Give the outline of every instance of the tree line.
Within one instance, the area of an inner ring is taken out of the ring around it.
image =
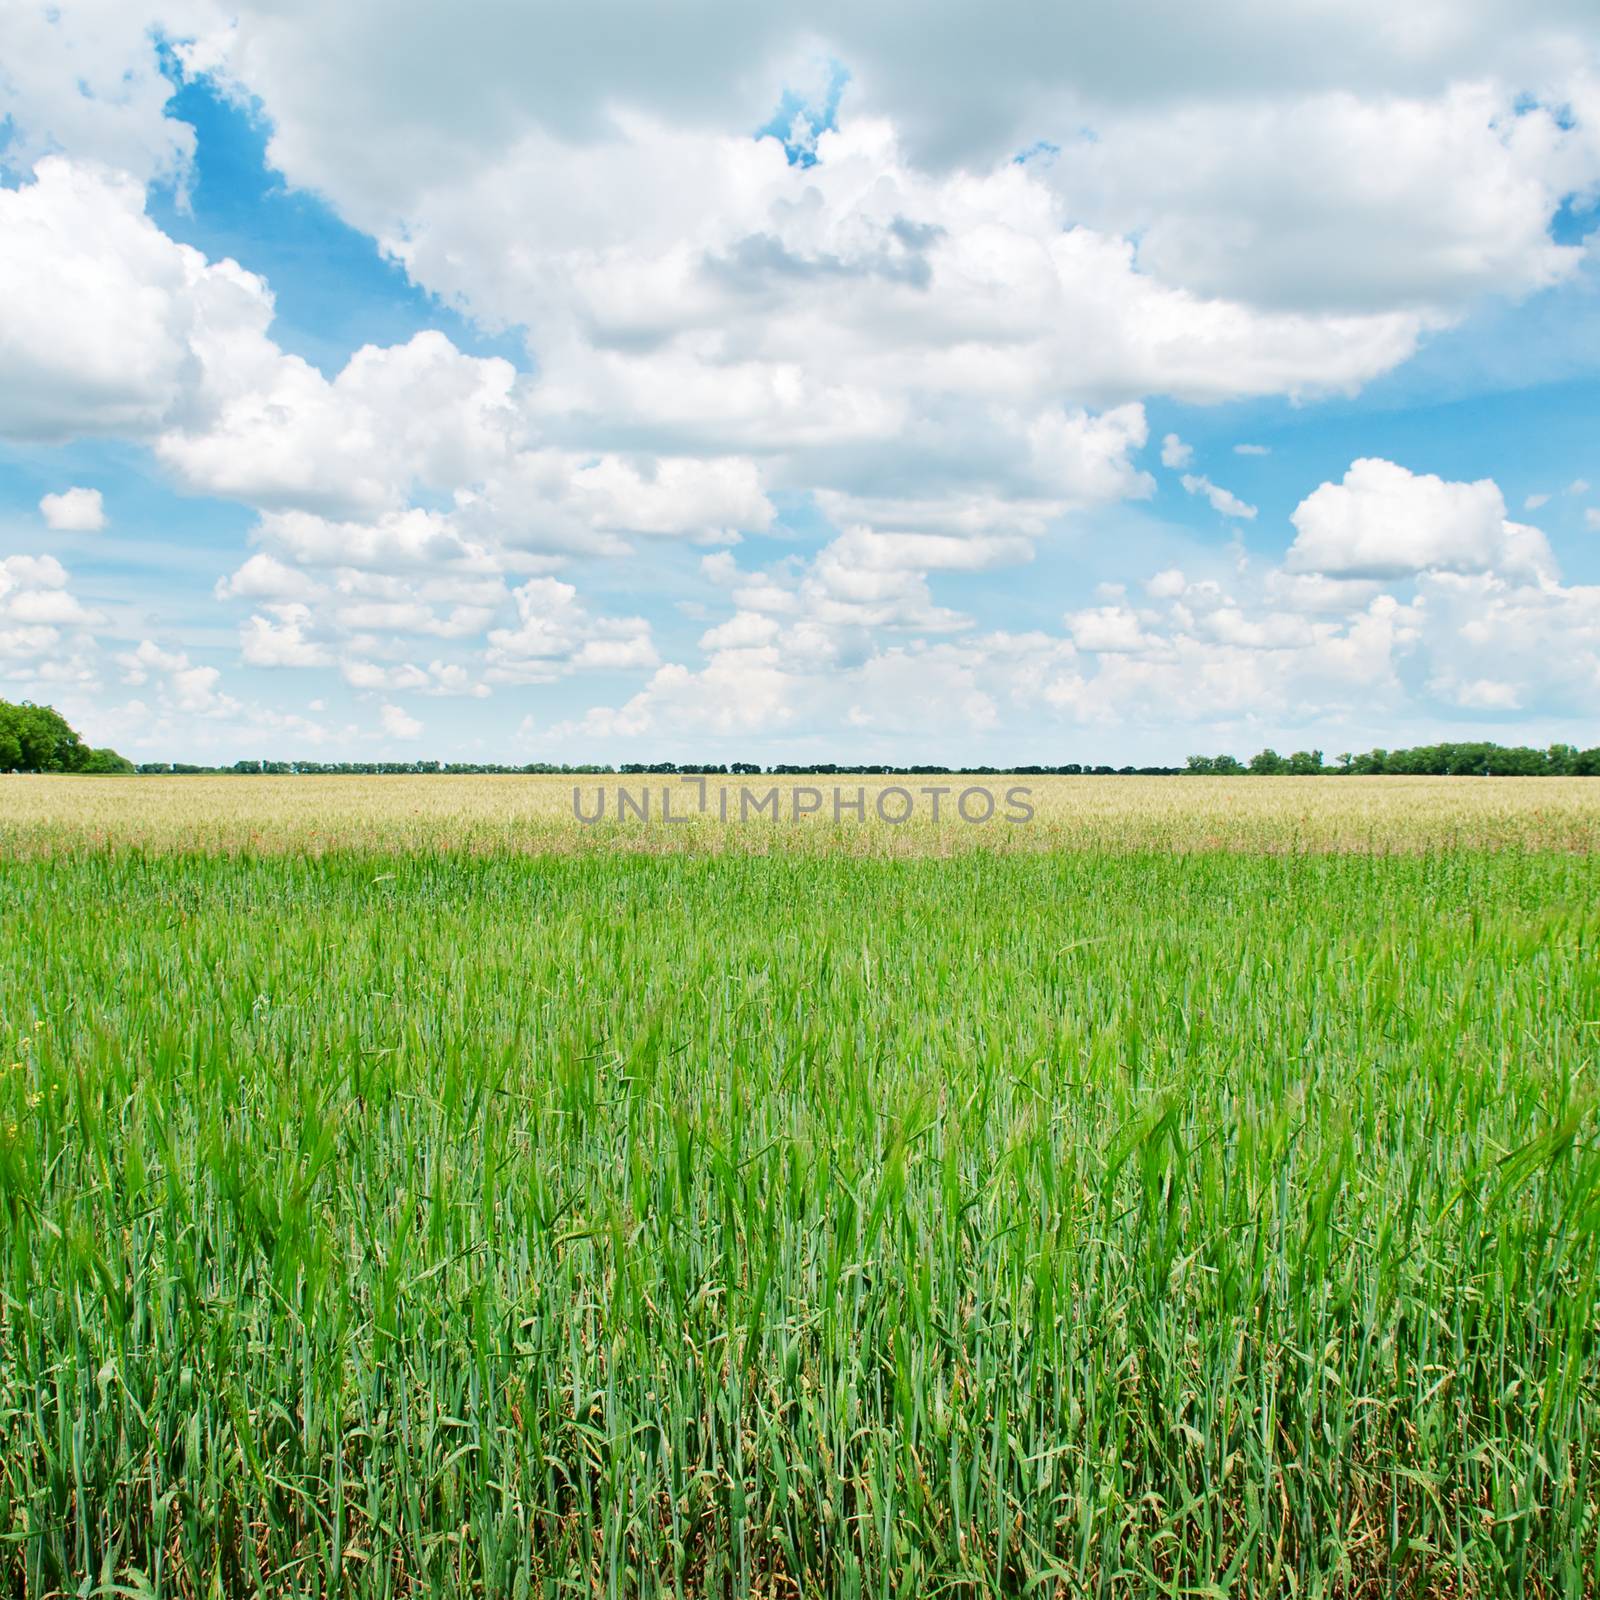
[[[380,774],[454,773],[661,776],[677,775],[858,776],[1184,776],[1307,775],[1600,776],[1600,747],[1584,750],[1562,743],[1543,748],[1503,746],[1489,742],[1467,742],[1341,754],[1329,765],[1320,750],[1298,751],[1285,757],[1268,748],[1245,760],[1229,755],[1191,755],[1183,767],[1065,763],[1057,765],[974,766],[816,763],[674,762],[603,764],[559,764],[538,762],[519,765],[431,761],[391,762],[240,761],[229,767],[199,767],[176,763],[146,763],[136,770],[155,773]]]
[[[1160,776],[1309,775],[1600,776],[1600,747],[1583,750],[1561,742],[1544,748],[1499,745],[1491,742],[1457,742],[1339,754],[1330,765],[1320,750],[1298,751],[1283,757],[1269,747],[1244,761],[1230,754],[1189,756],[1184,766],[1117,766],[1071,762],[1058,765],[975,766],[809,763],[762,764],[749,762],[581,764],[443,762],[435,760],[387,761],[241,760],[223,767],[174,762],[134,763],[111,749],[90,747],[53,707],[0,700],[0,772],[75,773],[333,775],[486,774],[608,775],[945,776]]]
[[[1321,750],[1300,751],[1284,757],[1269,748],[1242,762],[1230,755],[1189,756],[1185,772],[1206,775],[1348,775],[1531,776],[1600,776],[1600,747],[1583,750],[1562,742],[1543,748],[1501,745],[1485,741],[1439,743],[1392,750],[1378,748],[1359,754],[1341,753],[1332,765],[1325,764]]]

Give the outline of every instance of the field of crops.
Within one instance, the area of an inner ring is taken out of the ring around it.
[[[1600,783],[1554,780],[1054,780],[1033,825],[579,826],[559,780],[0,779],[0,1593],[184,1595],[1594,1595],[1600,1528]]]
[[[1466,847],[1600,852],[1600,781],[1581,777],[1479,781],[1428,777],[1188,778],[710,778],[703,799],[697,784],[675,777],[429,777],[0,777],[0,857],[110,847],[165,852],[280,853],[459,851],[468,853],[801,851],[858,855],[912,855],[1072,849],[1410,852]],[[987,822],[966,823],[955,810],[963,790],[974,785],[993,794],[996,814]],[[916,809],[904,825],[883,822],[879,796],[897,786],[909,791]],[[1006,794],[1015,786],[1026,790],[1030,821],[1009,823]],[[927,788],[945,789],[937,823]],[[617,821],[619,790],[633,803]],[[728,822],[718,800],[728,792]],[[663,799],[675,820],[663,822]]]

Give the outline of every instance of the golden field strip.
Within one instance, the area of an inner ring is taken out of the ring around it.
[[[1102,849],[1391,852],[1515,848],[1589,853],[1600,847],[1600,780],[1579,778],[1341,777],[708,777],[706,814],[668,823],[661,821],[663,791],[674,818],[696,810],[699,789],[672,776],[398,776],[274,776],[0,777],[0,852],[11,855],[108,848],[239,853],[437,850],[543,852],[626,849],[653,852],[794,848],[867,855],[937,855],[969,850]],[[995,818],[985,823],[964,823],[952,813],[961,791],[977,785],[995,794]],[[910,821],[897,825],[880,820],[877,802],[882,790],[909,789],[917,807]],[[741,789],[762,800],[776,788],[778,822],[768,812],[739,820]],[[1016,786],[1028,790],[1032,820],[1007,823],[1005,793]],[[649,821],[616,818],[617,790],[650,804]],[[796,789],[821,791],[819,808],[794,821]],[[574,790],[587,816],[606,795],[604,820],[584,825],[574,816]],[[945,788],[939,823],[931,821],[928,786]],[[728,790],[730,821],[719,820],[719,790]],[[857,820],[851,803],[862,792],[865,820]],[[837,823],[833,814],[836,791],[847,807]]]

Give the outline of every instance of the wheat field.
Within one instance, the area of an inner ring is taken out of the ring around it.
[[[1600,1529],[1600,859],[1593,852],[1600,784],[1457,780],[1044,779],[1033,824],[577,824],[561,779],[0,779],[0,1591],[18,1595],[1593,1596]]]
[[[1600,782],[1585,778],[1281,777],[709,777],[702,814],[699,784],[672,776],[186,776],[0,777],[0,854],[15,855],[125,847],[164,852],[293,853],[424,851],[502,852],[770,850],[795,848],[852,854],[942,854],[975,849],[988,851],[1081,849],[1401,852],[1455,848],[1510,848],[1586,852],[1600,848]],[[963,790],[976,786],[995,796],[995,816],[986,823],[964,823],[954,809]],[[876,800],[891,786],[909,790],[916,809],[903,825],[883,821]],[[1015,787],[1027,791],[1032,820],[1007,823],[1005,795]],[[650,807],[648,822],[631,809],[617,821],[617,790]],[[810,788],[819,806],[795,819],[795,790]],[[947,789],[934,823],[926,787]],[[778,819],[753,807],[775,789]],[[739,821],[741,789],[753,796],[748,821]],[[593,817],[604,792],[604,819],[587,825],[574,812]],[[718,794],[729,793],[729,822],[721,819]],[[661,821],[663,792],[675,819]]]

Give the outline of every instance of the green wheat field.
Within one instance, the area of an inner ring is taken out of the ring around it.
[[[0,779],[0,1592],[20,1596],[1594,1596],[1600,1528],[1600,782],[1549,780],[1048,780],[1031,829],[751,827],[584,830],[562,814],[570,787],[539,780]]]

